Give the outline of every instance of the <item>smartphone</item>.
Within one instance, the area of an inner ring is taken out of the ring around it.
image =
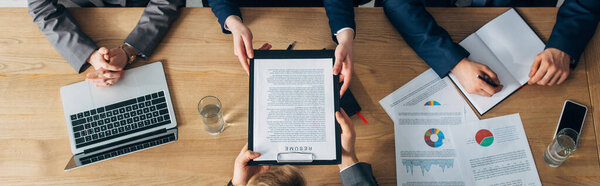
[[[574,139],[577,144],[585,119],[587,112],[587,106],[574,102],[570,100],[566,100],[564,104],[563,108],[558,124],[557,128],[554,134],[554,138],[560,130],[564,128],[570,128],[574,130],[578,133],[577,139]]]

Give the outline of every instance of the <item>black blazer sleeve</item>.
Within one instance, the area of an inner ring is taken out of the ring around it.
[[[570,67],[574,68],[576,65],[589,40],[591,39],[595,32],[600,18],[600,0],[565,0],[558,13],[555,25],[545,48],[556,48],[561,50],[570,55],[571,58],[575,63]]]
[[[98,48],[92,39],[82,32],[74,18],[69,14],[65,7],[57,3],[57,0],[28,0],[29,14],[33,17],[33,22],[37,24],[39,28],[53,46],[74,69],[79,73],[85,71],[89,65],[86,61],[92,53],[94,51]]]
[[[356,35],[356,28],[354,11],[353,0],[324,0],[323,2],[326,10],[326,13],[329,19],[329,24],[333,40],[337,43],[336,32],[343,28],[348,27],[354,29],[354,35]]]
[[[424,3],[420,0],[384,0],[384,12],[394,27],[397,29],[404,39],[421,58],[441,77],[445,77],[457,63],[464,58],[469,56],[469,52],[453,41],[447,31],[438,25],[430,14],[426,11]]]
[[[225,29],[225,22],[228,16],[234,15],[238,16],[242,18],[238,0],[209,0],[209,5],[211,9],[214,14],[218,19],[219,24],[221,25],[222,31],[223,33],[227,33],[227,34],[231,33],[229,30]]]
[[[141,53],[143,57],[149,57],[167,32],[172,22],[178,17],[180,8],[185,5],[185,0],[151,0],[146,7],[139,21],[134,29],[124,41],[137,49]]]

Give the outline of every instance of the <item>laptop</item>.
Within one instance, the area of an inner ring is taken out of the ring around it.
[[[114,85],[107,87],[98,87],[88,82],[84,81],[61,87],[60,92],[71,146],[71,150],[74,155],[64,169],[66,171],[147,149],[173,142],[177,140],[177,124],[169,91],[162,63],[155,62],[150,64],[127,70],[122,78]]]

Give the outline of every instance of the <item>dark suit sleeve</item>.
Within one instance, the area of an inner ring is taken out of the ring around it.
[[[326,13],[329,19],[329,23],[332,36],[332,38],[337,44],[336,32],[343,28],[348,27],[353,29],[356,36],[356,26],[355,21],[353,1],[351,0],[324,0],[323,2],[326,10]]]
[[[222,31],[222,32],[227,34],[231,33],[229,30],[225,29],[225,22],[228,17],[232,15],[235,15],[241,18],[242,18],[238,0],[208,0],[210,8],[211,6],[212,11],[214,14],[218,19],[219,24],[221,25]]]
[[[94,42],[85,34],[81,31],[75,20],[68,12],[65,7],[57,3],[57,0],[28,0],[29,14],[33,17],[33,22],[37,24],[39,28],[53,46],[78,73],[85,71],[89,65],[86,61],[92,53],[94,51],[98,48]]]
[[[445,77],[457,63],[464,58],[469,56],[469,52],[453,41],[447,31],[438,25],[433,18],[427,11],[422,1],[418,0],[384,0],[384,10],[386,15],[395,28],[397,29],[404,39],[423,60],[441,77]]]
[[[371,165],[367,163],[359,162],[345,169],[339,173],[340,178],[343,186],[374,186],[378,185],[373,175]]]
[[[565,0],[558,12],[556,22],[551,35],[547,43],[546,48],[556,48],[561,50],[568,54],[576,63],[572,67],[573,69],[576,65],[589,40],[591,39],[595,32],[600,18],[600,0]]]
[[[178,17],[180,9],[185,4],[185,0],[151,0],[145,9],[137,25],[124,41],[137,49],[141,53],[143,57],[149,57],[167,32],[172,22]]]

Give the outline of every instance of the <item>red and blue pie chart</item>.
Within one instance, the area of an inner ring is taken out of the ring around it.
[[[444,133],[440,130],[436,128],[432,128],[427,130],[426,131],[424,137],[425,143],[429,146],[435,148],[439,147],[443,145],[443,141],[445,138]]]
[[[494,138],[493,134],[488,130],[486,129],[482,129],[478,131],[475,136],[475,139],[478,144],[483,147],[487,147],[493,144]]]

